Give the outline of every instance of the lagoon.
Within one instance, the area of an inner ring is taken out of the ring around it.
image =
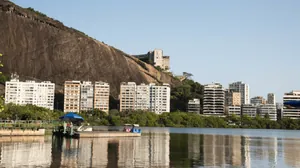
[[[300,136],[299,131],[289,130],[242,129],[224,129],[202,128],[155,128],[142,128],[143,132],[142,137],[106,138],[94,138],[68,139],[49,136],[33,137],[0,137],[1,156],[0,161],[0,167],[110,167],[196,167],[243,167],[247,168],[264,167],[300,167]],[[111,129],[111,127],[97,127],[104,130]]]

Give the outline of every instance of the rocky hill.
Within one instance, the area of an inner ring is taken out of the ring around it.
[[[31,9],[22,8],[9,1],[4,0],[0,0],[0,53],[3,53],[2,61],[4,65],[3,70],[4,74],[8,74],[15,72],[20,75],[21,79],[49,80],[57,84],[58,91],[62,91],[62,85],[65,80],[85,80],[96,81],[100,80],[110,83],[111,87],[111,94],[116,97],[119,91],[119,86],[121,82],[133,81],[139,83],[147,83],[151,82],[160,83],[165,82],[173,86],[181,83],[168,74],[157,71],[154,67],[139,60],[115,48],[94,39],[77,30],[65,26],[60,22],[44,15]]]

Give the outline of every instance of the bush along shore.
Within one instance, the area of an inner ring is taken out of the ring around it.
[[[286,118],[276,121],[270,120],[268,116],[263,117],[257,116],[253,118],[246,116],[239,117],[234,115],[222,117],[210,116],[205,116],[193,113],[179,112],[175,112],[165,113],[158,115],[152,112],[141,111],[121,112],[117,110],[110,110],[108,114],[101,111],[95,110],[93,111],[81,112],[80,115],[85,119],[85,123],[88,123],[93,126],[121,126],[126,123],[135,124],[139,124],[140,126],[155,127],[187,127],[210,128],[241,128],[264,129],[291,129],[296,130],[300,129],[300,120],[297,120]],[[6,127],[21,128],[33,128],[31,129],[45,128],[49,129],[59,124],[58,120],[60,116],[64,115],[63,111],[50,110],[32,105],[26,105],[24,106],[12,104],[6,104],[3,111],[0,114],[0,118],[3,121],[19,121],[14,124],[4,123],[0,124],[0,128]],[[34,122],[39,120],[44,122]]]

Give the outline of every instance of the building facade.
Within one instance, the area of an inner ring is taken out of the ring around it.
[[[226,97],[225,95],[226,99],[226,106],[241,106],[241,96],[240,92],[238,92],[226,91],[225,93]]]
[[[287,117],[293,119],[300,119],[300,91],[293,91],[289,93],[285,93],[283,97],[283,117]]]
[[[127,83],[123,83],[121,84],[120,93],[120,111],[135,110],[148,110],[157,114],[160,114],[164,112],[170,112],[170,88],[169,84],[164,84],[161,86],[156,85],[152,83],[148,85],[143,84],[139,85],[135,85],[137,84],[133,82],[129,82]]]
[[[258,105],[266,104],[266,100],[261,96],[258,96],[251,98],[251,102],[250,100],[251,104]]]
[[[266,104],[264,105],[260,105],[258,108],[258,112],[261,117],[265,117],[265,115],[269,115],[270,120],[277,121],[277,112],[276,105],[272,104]]]
[[[233,114],[240,117],[241,115],[241,106],[228,106],[228,113],[229,115],[233,115]]]
[[[191,99],[193,100],[189,100],[188,105],[188,110],[186,111],[191,112],[195,113],[200,114],[201,105],[200,104],[200,99]]]
[[[152,83],[153,84],[149,84],[150,88],[150,111],[155,113],[157,114],[161,114],[165,112],[170,112],[170,85],[168,84],[164,84],[161,86],[156,85]]]
[[[143,84],[139,85],[137,85],[136,88],[136,98],[135,109],[138,110],[150,110],[150,89],[149,85]]]
[[[271,104],[276,105],[276,103],[275,94],[273,93],[269,93],[267,96],[267,104]]]
[[[106,112],[108,115],[109,109],[109,103],[110,89],[110,85],[107,83],[99,81],[96,81],[94,85],[94,109],[97,109]]]
[[[52,110],[53,110],[54,106],[54,104],[55,84],[48,81],[38,83],[34,81],[27,81],[23,82],[19,81],[18,77],[14,78],[10,79],[12,80],[6,82],[5,87],[5,103],[12,103],[20,105],[32,104],[37,106],[46,108]]]
[[[203,114],[206,115],[224,115],[225,109],[225,91],[221,84],[217,83],[212,83],[214,84],[209,84],[204,86],[204,90],[203,109]]]
[[[246,115],[250,117],[256,117],[257,113],[257,106],[256,106],[252,104],[246,104],[242,105],[242,111],[241,109],[242,115]]]
[[[64,111],[65,113],[72,112],[79,113],[80,111],[80,96],[81,82],[79,81],[65,81],[64,86]]]
[[[250,102],[250,92],[249,85],[244,83],[240,81],[236,82],[229,84],[229,91],[235,92],[239,92],[240,93],[241,101],[241,105],[245,104],[249,104]]]
[[[80,95],[81,99],[80,100],[81,104],[80,102],[80,111],[89,111],[93,110],[94,91],[94,87],[92,83],[93,82],[87,81],[83,81],[83,83],[81,83],[80,88]]]
[[[120,111],[135,110],[136,92],[136,83],[134,82],[122,82],[120,88]]]

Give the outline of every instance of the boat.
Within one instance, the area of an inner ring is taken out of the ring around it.
[[[124,124],[124,127],[123,132],[137,133],[141,133],[141,129],[140,129],[138,124]]]

